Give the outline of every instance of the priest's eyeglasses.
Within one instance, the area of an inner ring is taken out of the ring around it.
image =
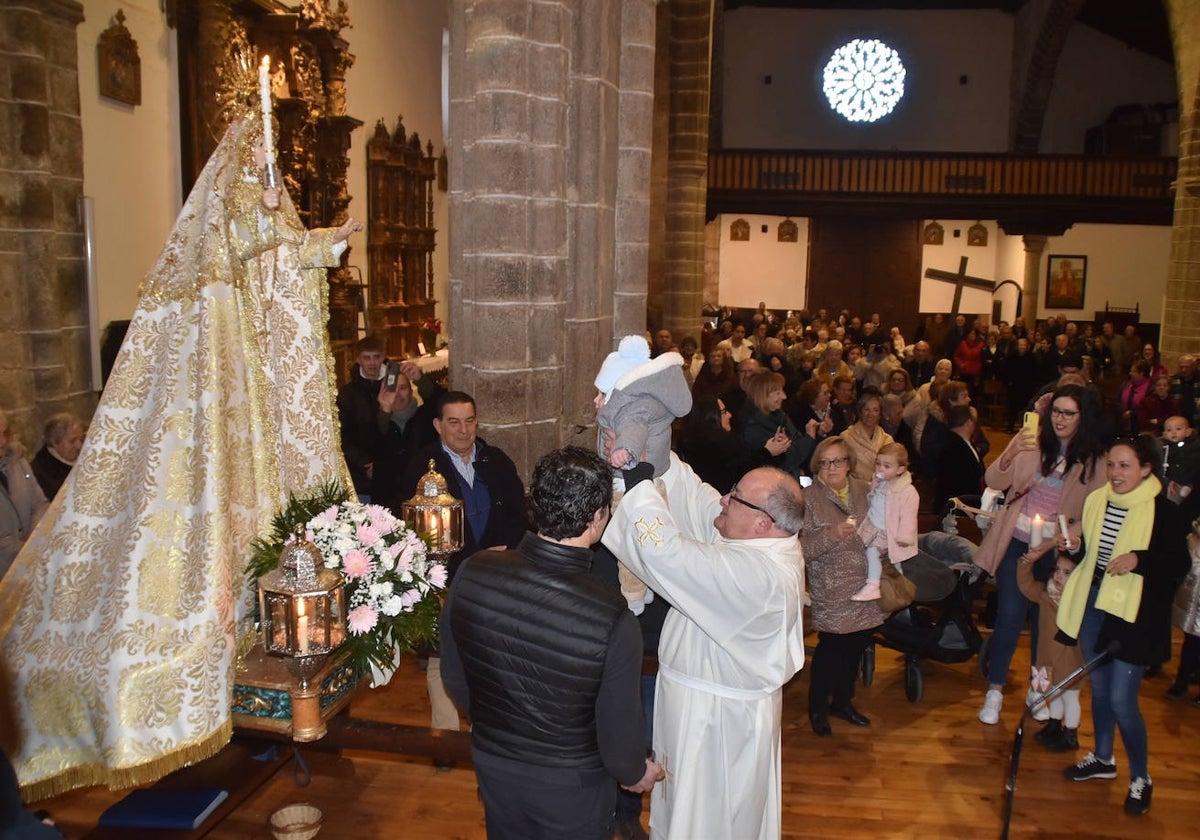
[[[745,500],[736,495],[737,488],[735,484],[735,487],[731,489],[727,495],[731,501],[735,501],[744,506],[763,514],[774,524],[776,520],[768,511],[761,507]]]

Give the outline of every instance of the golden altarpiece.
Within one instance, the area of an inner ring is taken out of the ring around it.
[[[417,352],[417,341],[434,341],[432,330],[422,328],[435,320],[433,290],[433,255],[436,231],[433,225],[433,183],[438,169],[431,142],[423,149],[417,132],[407,135],[402,119],[398,119],[395,129],[389,133],[383,120],[378,120],[373,137],[367,142],[368,205],[369,331],[381,339],[390,358],[404,358]],[[427,353],[436,349],[426,345]]]

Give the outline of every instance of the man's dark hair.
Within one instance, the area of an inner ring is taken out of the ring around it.
[[[440,420],[444,419],[444,407],[450,404],[470,404],[477,412],[477,407],[474,398],[465,392],[461,391],[447,391],[439,399],[437,405],[437,419]]]
[[[599,509],[606,508],[610,504],[612,493],[612,474],[608,465],[591,450],[573,446],[568,446],[551,452],[541,458],[534,469],[530,491],[535,528],[540,535],[557,540],[580,536],[585,531]]]
[[[356,356],[367,352],[385,353],[382,341],[373,335],[364,337],[357,342],[355,346],[355,352]]]
[[[1072,350],[1068,350],[1061,355],[1057,365],[1061,369],[1071,368],[1080,369],[1084,366],[1082,356],[1079,352]]]
[[[970,406],[966,405],[957,405],[949,408],[945,415],[947,427],[952,430],[960,428],[970,421],[974,419],[974,414]]]

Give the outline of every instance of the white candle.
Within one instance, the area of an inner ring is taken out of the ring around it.
[[[1029,544],[1031,548],[1036,548],[1042,542],[1043,536],[1043,517],[1039,514],[1035,514],[1031,521],[1030,540]]]
[[[275,147],[273,135],[270,70],[270,56],[264,56],[259,67],[260,106],[263,123],[263,141],[267,167],[268,186],[274,187],[274,175]]]
[[[299,651],[300,655],[307,655],[309,652],[309,619],[307,615],[301,614],[298,618],[297,627]]]
[[[1067,520],[1064,514],[1059,514],[1058,519],[1061,532],[1063,536],[1065,546],[1069,551],[1071,548],[1070,540],[1068,532],[1068,525]]]

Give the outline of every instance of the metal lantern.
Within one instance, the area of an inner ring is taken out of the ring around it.
[[[267,653],[278,656],[312,660],[328,655],[346,640],[346,595],[345,580],[340,572],[325,568],[320,550],[312,543],[306,540],[301,526],[292,542],[287,543],[281,553],[279,567],[260,578],[259,585],[260,613],[264,647]]]
[[[428,540],[430,548],[429,554],[431,561],[442,562],[463,548],[464,511],[462,502],[448,493],[445,478],[435,470],[435,461],[430,459],[428,472],[422,476],[418,483],[415,495],[402,505],[402,517],[414,531]]]

